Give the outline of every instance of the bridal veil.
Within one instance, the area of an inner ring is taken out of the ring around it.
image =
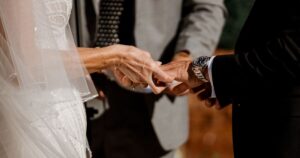
[[[97,94],[92,82],[87,72],[83,67],[76,49],[68,24],[69,13],[68,4],[71,0],[0,0],[0,158],[80,158],[85,157],[82,150],[88,148],[85,133],[85,117],[79,118],[73,116],[85,116],[82,102],[89,100],[95,97]],[[60,120],[56,119],[66,110],[68,110]],[[73,105],[78,107],[74,110]]]

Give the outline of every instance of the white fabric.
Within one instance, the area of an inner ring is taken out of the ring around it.
[[[213,61],[215,57],[216,56],[212,56],[208,62],[208,72],[211,88],[211,92],[212,90],[211,94],[211,98],[216,98],[216,96],[213,82],[212,69]]]
[[[68,26],[69,17],[72,7],[72,0],[1,0],[0,5],[0,117],[0,158],[86,158],[88,146],[86,138],[86,118],[84,108],[82,102],[94,98],[97,94],[95,89],[87,72],[83,67],[78,54]]]

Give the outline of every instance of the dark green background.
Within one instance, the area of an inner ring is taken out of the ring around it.
[[[234,49],[235,43],[238,37],[240,31],[251,9],[254,0],[225,0],[225,4],[227,8],[228,12],[228,15],[226,23],[221,37],[220,42],[218,47],[222,49]]]

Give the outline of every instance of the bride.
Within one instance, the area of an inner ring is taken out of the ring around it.
[[[115,75],[118,82],[125,87],[150,85],[154,92],[160,92],[161,88],[156,87],[151,78],[153,74],[162,81],[171,82],[171,78],[161,71],[158,64],[152,60],[148,53],[133,47],[118,45],[102,48],[76,48],[73,41],[68,25],[69,18],[72,7],[72,0],[0,0],[0,7],[0,158],[86,158],[91,156],[85,134],[86,126],[86,121],[83,103],[96,97],[97,93],[90,78],[88,72],[93,73],[109,68]]]

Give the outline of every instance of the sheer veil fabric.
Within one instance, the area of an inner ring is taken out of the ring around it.
[[[86,158],[88,146],[86,138],[86,120],[83,102],[92,99],[98,95],[91,80],[87,72],[83,67],[76,49],[68,24],[69,17],[72,7],[72,0],[1,0],[0,3],[0,139],[0,158]]]

